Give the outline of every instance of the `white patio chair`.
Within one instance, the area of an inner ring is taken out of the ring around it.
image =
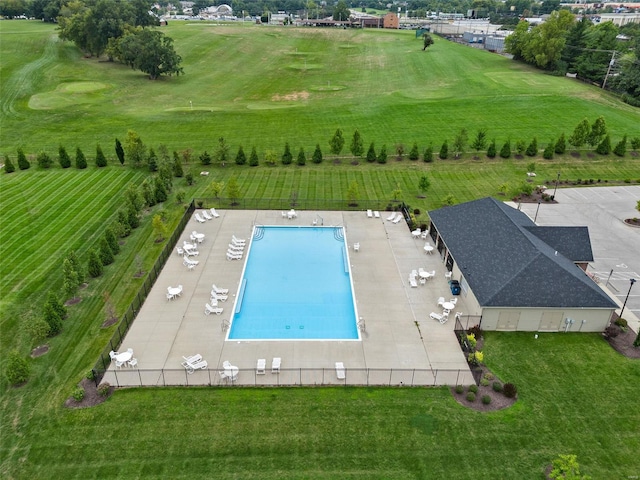
[[[429,318],[439,321],[441,321],[443,316],[440,314],[436,312],[431,312],[429,316],[431,317]]]
[[[256,373],[258,375],[264,375],[266,372],[266,359],[259,359],[257,360]]]
[[[369,218],[373,218],[373,211],[369,209],[368,209],[366,213],[367,213],[367,217]]]
[[[233,234],[232,237],[232,242],[236,244],[244,244],[246,243],[246,239],[242,239],[237,237]]]
[[[215,208],[211,208],[210,211],[210,213],[213,218],[217,218],[221,216],[216,212]]]
[[[219,294],[227,294],[229,293],[229,289],[222,288],[218,288],[215,284],[212,284],[212,290]]]
[[[217,307],[211,306],[208,302],[205,306],[205,314],[208,315],[212,313],[219,315],[223,312],[223,308],[221,307]]]
[[[125,362],[120,361],[116,360],[115,363],[116,368],[121,368]]]
[[[281,357],[274,357],[272,360],[272,373],[280,373],[281,361]]]
[[[336,374],[338,379],[343,381],[346,377],[345,368],[343,362],[336,362],[335,364]]]
[[[353,248],[355,252],[358,252],[360,248],[360,244],[361,243],[357,242],[353,244]]]
[[[211,220],[214,218],[205,210],[202,211],[202,216],[207,220]]]
[[[396,215],[396,213],[395,212],[391,212],[391,214],[387,217],[386,218],[387,221],[393,221],[395,219]]]
[[[195,213],[194,218],[195,216],[196,221],[198,221],[200,223],[205,223],[206,221],[199,213]]]
[[[451,271],[447,271],[445,274],[445,279],[450,280],[451,280],[452,276],[452,272]]]
[[[439,297],[437,301],[437,305],[440,306],[442,306],[443,305],[445,301],[444,297]]]
[[[134,368],[138,365],[138,361],[137,358],[132,358],[128,363],[129,367]]]

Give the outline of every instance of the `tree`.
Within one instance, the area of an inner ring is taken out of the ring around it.
[[[442,159],[447,159],[448,157],[448,143],[446,139],[443,143],[439,152],[439,158]]]
[[[176,178],[180,178],[184,176],[184,173],[179,155],[174,150],[173,161],[173,173]]]
[[[487,137],[486,130],[484,129],[479,129],[471,145],[472,148],[478,153],[486,147],[487,141]]]
[[[152,221],[153,230],[155,235],[155,242],[158,243],[163,241],[166,235],[167,228],[165,222],[161,214],[154,214]]]
[[[350,11],[347,5],[344,0],[339,0],[336,5],[333,12],[333,21],[347,21],[350,16]]]
[[[43,151],[39,152],[36,158],[39,167],[44,169],[48,169],[50,168],[52,164],[52,160],[51,159],[47,153]]]
[[[259,165],[259,159],[255,146],[252,149],[249,159],[249,165],[253,167]]]
[[[275,166],[277,158],[277,156],[276,152],[271,150],[267,150],[265,153],[265,163],[270,166]]]
[[[28,380],[30,372],[30,368],[25,358],[20,355],[17,350],[14,350],[9,353],[5,369],[5,375],[10,385],[18,385],[24,383]]]
[[[538,152],[538,148],[537,139],[538,138],[534,137],[528,146],[526,150],[526,155],[531,157],[536,156]]]
[[[515,150],[516,148],[517,155],[522,156],[525,152],[527,148],[526,144],[524,140],[520,139],[521,140],[516,141]]]
[[[590,477],[581,475],[576,455],[566,455],[562,454],[552,461],[552,469],[549,474],[549,478],[555,480],[590,480]]]
[[[202,165],[206,166],[211,164],[211,157],[209,153],[205,150],[201,155],[200,153],[199,159]]]
[[[50,333],[50,329],[49,325],[43,318],[39,317],[32,316],[26,320],[23,324],[23,328],[25,332],[31,340],[31,345],[34,347],[38,346],[48,337]]]
[[[234,176],[229,179],[227,186],[227,196],[231,201],[231,205],[237,205],[237,202],[240,197],[240,189],[237,178]]]
[[[160,177],[156,177],[154,180],[154,191],[156,200],[158,203],[162,203],[166,201],[168,197],[168,193],[164,183]]]
[[[304,166],[306,163],[306,158],[303,147],[300,147],[300,149],[297,158],[297,164],[300,166]]]
[[[120,246],[118,242],[116,234],[112,225],[105,230],[105,238],[113,254],[116,255],[120,252]]]
[[[288,142],[286,142],[285,145],[284,151],[282,157],[282,161],[283,165],[288,165],[292,163],[292,156]]]
[[[124,143],[124,151],[126,157],[134,168],[140,167],[144,162],[146,158],[146,147],[137,132],[133,130],[128,130]]]
[[[87,161],[85,156],[80,147],[77,147],[76,150],[75,161],[75,165],[77,169],[86,169],[87,167]]]
[[[608,155],[611,151],[611,145],[610,136],[606,135],[602,141],[600,142],[596,148],[596,152],[601,155]]]
[[[605,117],[601,116],[596,119],[591,127],[589,134],[587,135],[586,142],[592,147],[597,146],[603,139],[607,133],[606,123],[604,118]]]
[[[117,211],[118,218],[117,222],[122,226],[119,237],[124,238],[130,235],[131,231],[131,228],[129,224],[128,215],[128,209],[125,207]]]
[[[459,158],[463,152],[467,143],[468,137],[466,129],[463,128],[454,138],[453,147],[454,154],[455,158]]]
[[[490,158],[495,158],[497,151],[496,142],[494,138],[489,145],[488,149],[487,150],[487,157]]]
[[[555,144],[553,140],[545,147],[545,148],[543,152],[543,158],[548,159],[552,159],[554,154],[555,148]]]
[[[20,170],[25,170],[30,168],[30,163],[27,159],[22,148],[18,148],[17,151],[18,161],[17,159],[18,166]]]
[[[50,305],[52,309],[56,311],[60,319],[65,319],[68,313],[66,308],[58,299],[54,292],[50,290],[47,295],[46,304]]]
[[[413,161],[415,161],[419,159],[419,152],[417,142],[414,142],[412,148],[409,153],[409,159]]]
[[[131,202],[127,202],[126,209],[127,217],[127,221],[129,225],[132,230],[138,228],[140,221],[138,215],[138,211],[135,207]]]
[[[218,146],[216,152],[216,161],[224,167],[226,162],[228,161],[229,153],[229,147],[224,138],[225,137],[219,137],[218,142]]]
[[[115,142],[115,149],[116,155],[121,165],[124,165],[125,159],[125,153],[122,145],[120,141],[116,137]]]
[[[616,144],[613,150],[614,154],[620,157],[624,156],[626,152],[627,137],[628,136],[624,135],[621,141]]]
[[[104,237],[100,239],[99,246],[99,254],[101,265],[106,266],[112,264],[114,261],[114,257],[111,248]]]
[[[585,44],[578,57],[575,64],[575,71],[579,77],[603,86],[612,57],[611,53],[619,48],[617,37],[619,33],[618,27],[611,22],[602,22],[598,24],[589,26],[585,34]]]
[[[425,163],[429,163],[433,162],[433,147],[430,143],[425,149],[424,153],[423,154],[423,160]]]
[[[99,144],[98,144],[96,148],[96,157],[95,161],[97,167],[106,167],[108,163],[106,158]]]
[[[157,30],[143,29],[130,30],[112,44],[108,50],[109,54],[124,64],[148,74],[150,79],[154,80],[163,75],[179,75],[185,73],[180,65],[182,57],[176,53],[173,47],[173,40]]]
[[[526,43],[523,50],[524,58],[527,62],[541,68],[549,70],[556,68],[557,64],[561,57],[566,41],[566,37],[575,20],[574,14],[567,10],[561,10],[553,12],[545,22],[532,28],[530,32]]]
[[[225,185],[224,182],[220,182],[214,181],[210,184],[212,194],[215,198],[219,198],[224,189]]]
[[[103,272],[103,266],[96,250],[92,249],[90,252],[87,266],[87,270],[90,277],[95,278],[99,277]]]
[[[375,150],[374,142],[371,142],[371,143],[367,152],[366,158],[367,162],[372,163],[376,161],[377,160],[377,156]]]
[[[423,35],[423,51],[428,50],[426,49],[430,46],[434,43],[434,41],[430,34],[425,32]]]
[[[322,162],[323,158],[321,149],[319,144],[317,144],[312,157],[312,162],[315,164],[319,164]]]
[[[565,135],[563,132],[558,139],[554,147],[554,153],[561,155],[565,153],[566,151],[566,140]]]
[[[147,160],[148,166],[150,172],[156,172],[158,169],[157,158],[155,152],[153,148],[149,148],[149,155]]]
[[[236,165],[242,165],[246,164],[247,160],[242,146],[239,146],[239,147],[235,160]]]
[[[58,334],[62,331],[62,319],[52,305],[45,303],[44,308],[43,317],[44,321],[48,324],[49,328],[49,336],[54,336]]]
[[[426,175],[424,175],[420,177],[420,178],[418,186],[420,190],[423,194],[427,191],[431,184],[431,183]]]
[[[124,193],[126,199],[128,203],[132,206],[136,213],[140,212],[144,206],[144,201],[142,197],[138,188],[132,183],[130,183]]]
[[[386,146],[384,143],[381,148],[377,158],[377,162],[383,164],[387,162],[387,157]]]
[[[353,207],[358,205],[359,189],[358,183],[354,180],[350,182],[347,191],[347,198],[349,206]]]
[[[350,148],[352,155],[358,157],[363,155],[364,151],[363,141],[360,134],[357,128],[354,132],[351,143]]]
[[[85,272],[77,256],[75,251],[71,250],[67,256],[67,258],[71,264],[72,268],[76,273],[78,284],[79,285],[85,282]]]
[[[329,143],[330,145],[330,152],[335,155],[339,155],[343,148],[345,142],[343,136],[341,129],[338,128]]]
[[[15,167],[12,162],[9,156],[7,155],[5,156],[4,169],[5,173],[10,174],[8,173],[12,173],[15,171]]]
[[[530,24],[526,21],[519,21],[517,24],[512,34],[508,35],[505,40],[505,51],[513,55],[514,60],[524,60],[525,58],[524,51],[529,42],[531,35],[529,31]]]
[[[396,150],[397,160],[400,161],[402,160],[402,156],[404,155],[405,148],[403,144],[397,144],[396,146]]]
[[[569,144],[573,146],[577,149],[584,145],[590,133],[590,126],[587,119],[585,117],[575,128],[572,134],[568,140]]]

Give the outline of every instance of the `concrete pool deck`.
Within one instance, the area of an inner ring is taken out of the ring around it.
[[[404,220],[396,224],[385,220],[389,212],[380,212],[382,218],[369,218],[365,212],[299,211],[296,219],[288,219],[279,211],[218,211],[220,217],[200,224],[192,217],[181,237],[186,240],[193,229],[205,234],[205,241],[199,246],[198,265],[190,272],[176,253],[170,257],[122,343],[121,350],[132,348],[138,361],[138,369],[110,367],[103,380],[118,386],[223,384],[219,372],[225,359],[240,369],[236,385],[325,385],[329,384],[372,385],[449,385],[473,383],[473,378],[455,336],[453,317],[444,325],[429,318],[429,312],[442,310],[437,305],[438,296],[451,297],[445,276],[445,267],[437,251],[428,256],[423,250],[424,240],[413,238]],[[345,226],[358,315],[366,324],[360,341],[287,340],[225,341],[227,332],[222,323],[230,321],[245,259],[227,261],[226,251],[233,235],[250,241],[253,225],[309,225],[322,219],[324,225]],[[224,307],[222,315],[205,315],[204,310],[213,284],[229,290],[229,300],[218,305]],[[181,364],[183,356],[199,354],[208,362],[208,368],[187,375]],[[420,267],[436,271],[436,277],[412,289],[408,281],[409,272]],[[182,296],[170,302],[166,297],[167,286],[183,285]],[[281,374],[271,374],[272,357],[282,357]],[[335,362],[344,362],[347,379],[341,380],[336,377]],[[266,375],[256,375],[256,363],[259,358],[267,359]],[[464,297],[460,296],[456,311],[465,312]],[[355,253],[351,247],[357,241],[361,249]]]

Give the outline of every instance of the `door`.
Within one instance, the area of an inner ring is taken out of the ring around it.
[[[563,317],[563,311],[544,311],[538,329],[540,331],[558,331],[561,329]]]
[[[499,314],[499,316],[496,328],[497,331],[516,331],[520,316],[520,311],[504,311]]]

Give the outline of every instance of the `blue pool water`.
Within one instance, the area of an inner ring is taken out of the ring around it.
[[[342,227],[261,227],[255,228],[228,336],[228,340],[259,339],[355,340],[359,339],[349,265]]]

